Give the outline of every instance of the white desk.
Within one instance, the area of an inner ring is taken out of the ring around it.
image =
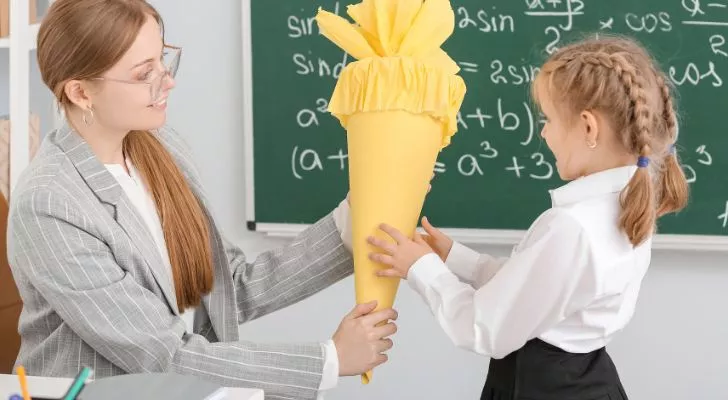
[[[53,378],[28,376],[27,380],[29,391],[31,396],[54,398],[60,398],[68,389],[73,380],[68,378]],[[0,400],[8,400],[11,395],[16,394],[21,394],[19,382],[17,375],[6,375],[0,374]],[[228,388],[227,391],[228,395],[225,399],[234,400],[264,400],[264,392],[258,389]]]

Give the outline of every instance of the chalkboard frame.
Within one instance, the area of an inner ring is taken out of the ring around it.
[[[253,97],[252,56],[251,0],[241,0],[242,65],[243,103],[243,119],[245,182],[245,213],[247,230],[257,232],[269,237],[286,238],[294,237],[307,228],[310,224],[273,223],[256,220],[255,205],[254,150]],[[660,250],[699,251],[711,251],[728,252],[728,236],[712,235],[666,234],[656,234],[653,240],[653,248]],[[438,227],[454,240],[465,244],[478,245],[503,245],[512,246],[517,244],[525,234],[526,230],[478,229],[470,229]]]

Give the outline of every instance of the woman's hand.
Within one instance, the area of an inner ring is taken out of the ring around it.
[[[397,319],[397,312],[392,309],[388,309],[372,312],[376,307],[377,301],[357,305],[348,315],[344,317],[333,337],[334,344],[336,348],[339,362],[339,376],[352,376],[362,374],[387,361],[388,357],[383,353],[392,348],[393,344],[392,340],[387,338],[395,333],[397,329],[396,324],[387,321]]]
[[[406,279],[408,273],[413,264],[423,256],[433,252],[433,250],[418,233],[414,233],[414,240],[410,239],[406,236],[396,229],[383,223],[379,228],[395,240],[395,243],[374,237],[369,237],[368,242],[375,247],[381,250],[384,253],[370,253],[369,258],[376,262],[389,266],[391,268],[378,271],[377,275],[381,277],[397,277]]]
[[[430,223],[427,217],[422,217],[422,225],[428,235],[423,235],[424,240],[441,259],[444,263],[445,262],[453,246],[453,240],[449,237],[433,226]]]

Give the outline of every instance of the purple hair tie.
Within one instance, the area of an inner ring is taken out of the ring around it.
[[[645,156],[640,156],[638,159],[637,166],[641,168],[647,167],[649,163],[649,158]]]

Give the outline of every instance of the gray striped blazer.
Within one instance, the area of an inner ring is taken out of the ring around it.
[[[214,263],[214,289],[203,300],[195,315],[193,332],[188,332],[178,309],[170,272],[165,268],[150,232],[115,179],[95,156],[86,142],[72,129],[66,127],[48,134],[13,193],[8,226],[8,259],[24,303],[19,325],[22,343],[17,363],[24,365],[30,375],[72,377],[84,366],[93,367],[96,379],[125,373],[172,372],[197,375],[223,385],[262,388],[268,398],[315,399],[322,375],[324,355],[320,343],[259,344],[241,340],[237,325],[295,303],[335,283],[353,272],[352,256],[345,248],[331,215],[324,217],[283,248],[261,254],[255,261],[248,261],[242,252],[223,238],[210,214],[198,174],[192,163],[189,150],[173,130],[164,127],[156,134],[178,163],[194,192],[202,202],[210,224]]]

